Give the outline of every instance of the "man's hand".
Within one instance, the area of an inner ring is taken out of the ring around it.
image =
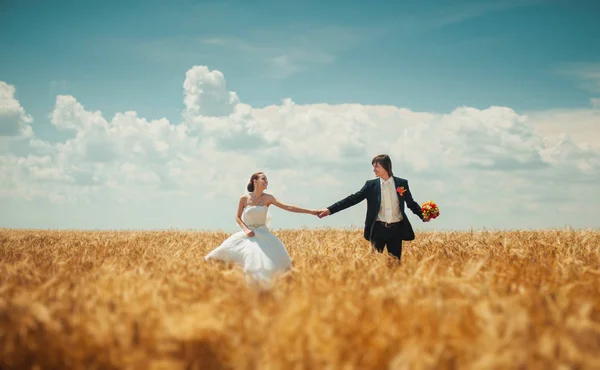
[[[323,218],[331,214],[330,210],[325,208],[326,209],[323,209],[319,210],[318,218]]]

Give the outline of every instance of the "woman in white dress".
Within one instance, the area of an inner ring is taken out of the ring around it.
[[[263,285],[270,285],[275,276],[284,272],[291,267],[291,259],[281,240],[271,233],[267,227],[268,207],[274,205],[289,212],[319,215],[319,210],[311,210],[282,203],[273,196],[264,192],[268,185],[267,177],[261,172],[256,172],[251,177],[246,189],[250,192],[240,197],[236,218],[238,224],[243,230],[233,234],[220,245],[205,256],[205,261],[218,260],[226,262],[234,262],[242,267],[249,282],[257,282]]]

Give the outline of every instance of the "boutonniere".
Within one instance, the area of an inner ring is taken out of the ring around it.
[[[404,192],[406,192],[405,188],[403,186],[401,187],[397,187],[396,191],[401,195],[399,196],[403,196]]]

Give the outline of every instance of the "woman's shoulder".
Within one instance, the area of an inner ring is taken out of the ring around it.
[[[274,196],[272,194],[264,192],[263,195],[264,197],[269,198],[274,198]]]

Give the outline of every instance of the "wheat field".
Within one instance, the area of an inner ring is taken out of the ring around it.
[[[0,230],[0,368],[15,369],[505,369],[600,369],[600,232],[577,230],[446,232],[417,232],[416,240],[404,244],[402,264],[394,263],[384,254],[372,254],[360,230],[317,229],[273,231],[285,243],[295,264],[292,272],[280,278],[271,290],[260,290],[247,286],[242,272],[233,265],[203,261],[203,256],[229,236],[221,232],[165,231],[145,232]]]

